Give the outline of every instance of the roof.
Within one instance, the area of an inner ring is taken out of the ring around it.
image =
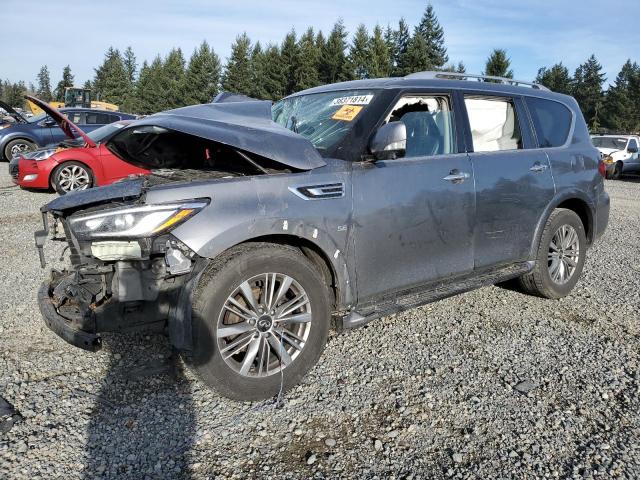
[[[538,97],[549,98],[568,97],[562,94],[543,89],[499,83],[459,79],[427,78],[414,74],[404,77],[397,77],[349,81],[319,86],[293,94],[292,97],[300,95],[344,90],[377,89],[431,88],[436,89],[484,91],[494,93],[501,93],[515,95],[528,95]]]

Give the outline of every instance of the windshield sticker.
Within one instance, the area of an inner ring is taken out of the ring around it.
[[[359,95],[336,98],[330,104],[330,106],[343,105],[348,105],[346,104],[355,105],[366,105],[370,103],[373,98],[373,94],[366,95]]]
[[[334,120],[351,121],[356,117],[363,108],[362,106],[348,105],[344,105],[338,110],[337,110],[331,118]]]

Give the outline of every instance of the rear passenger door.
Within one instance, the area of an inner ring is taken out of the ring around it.
[[[476,219],[474,237],[475,268],[481,270],[490,267],[529,259],[532,241],[539,220],[555,193],[555,189],[548,158],[544,151],[537,148],[531,129],[531,123],[521,97],[508,95],[488,95],[484,92],[462,94],[468,120],[467,141],[468,154],[473,166],[476,186]]]

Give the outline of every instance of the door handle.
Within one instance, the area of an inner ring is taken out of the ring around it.
[[[545,171],[548,167],[547,165],[541,164],[537,162],[531,167],[530,166],[530,171],[537,173],[539,173]]]
[[[461,183],[467,179],[470,178],[470,174],[466,172],[460,172],[459,170],[455,169],[450,172],[450,174],[444,177],[443,176],[443,180],[448,181],[454,183]]]

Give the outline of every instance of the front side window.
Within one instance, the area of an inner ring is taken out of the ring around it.
[[[571,127],[572,115],[568,108],[558,102],[539,98],[529,97],[525,100],[533,121],[539,148],[557,147],[565,144]]]
[[[522,149],[523,145],[521,133],[514,103],[511,99],[498,97],[466,96],[465,101],[472,136],[474,152],[490,152]]]
[[[358,90],[350,91],[337,91],[303,95],[286,98],[275,104],[272,109],[272,115],[273,121],[305,137],[321,152],[330,149],[343,139],[354,124],[375,97],[376,91]]]
[[[448,97],[442,96],[411,96],[401,98],[390,113],[386,121],[391,122],[399,121],[405,124],[407,133],[405,157],[417,157],[456,153],[455,138],[453,124],[453,117]]]
[[[638,150],[638,145],[635,139],[631,139],[627,148],[632,149]]]

